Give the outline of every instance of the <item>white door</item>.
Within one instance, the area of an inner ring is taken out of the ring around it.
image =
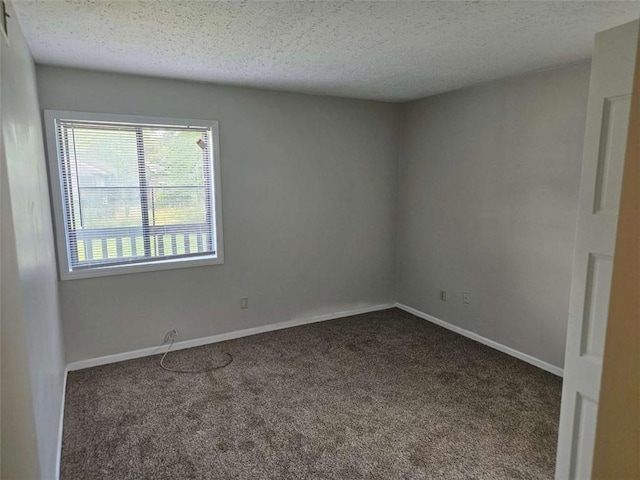
[[[578,226],[572,280],[556,470],[556,480],[577,479],[591,479],[591,472],[607,319],[617,221],[638,35],[638,21],[599,33],[596,37],[593,54],[579,201]]]

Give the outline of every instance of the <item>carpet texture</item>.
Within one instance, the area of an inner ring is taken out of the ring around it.
[[[177,368],[203,367],[221,359],[220,351],[228,351],[235,359],[227,368],[203,374],[175,374],[159,368],[160,355],[68,373],[61,466],[63,479],[246,479],[337,479],[549,479],[553,477],[562,379],[397,309],[383,311],[298,327],[170,353],[165,362]]]

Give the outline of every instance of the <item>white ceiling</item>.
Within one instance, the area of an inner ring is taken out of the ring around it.
[[[447,1],[429,2],[259,1],[225,2],[204,0],[13,0],[35,60],[39,63],[312,93],[393,101],[405,101],[467,86],[471,84],[589,58],[594,33],[636,19],[640,14],[640,1]]]

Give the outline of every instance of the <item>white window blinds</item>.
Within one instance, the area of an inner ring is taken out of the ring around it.
[[[187,257],[216,256],[216,217],[211,129],[204,127],[66,120],[56,119],[55,131],[69,271],[149,262]]]

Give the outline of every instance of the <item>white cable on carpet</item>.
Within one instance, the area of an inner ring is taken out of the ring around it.
[[[165,370],[170,372],[179,373],[202,373],[219,369],[221,369],[229,365],[233,361],[233,357],[228,352],[221,352],[228,357],[228,361],[222,365],[211,367],[207,367],[202,369],[196,370],[182,370],[174,369],[167,367],[163,364],[165,358],[171,349],[175,340],[171,339],[170,344],[167,350],[162,357],[160,361],[160,366]]]

